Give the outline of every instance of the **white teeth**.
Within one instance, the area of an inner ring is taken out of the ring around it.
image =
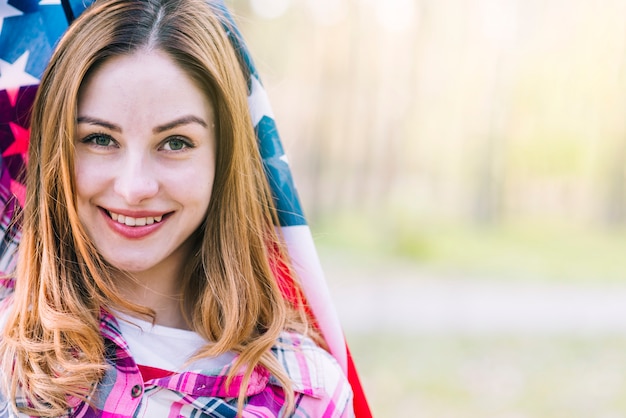
[[[162,221],[162,216],[135,218],[111,212],[109,214],[113,220],[121,224],[124,224],[128,226],[140,226],[151,225],[157,222],[157,223]]]

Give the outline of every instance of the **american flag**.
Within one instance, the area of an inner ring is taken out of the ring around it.
[[[0,202],[10,202],[10,195],[15,196],[19,204],[23,204],[25,193],[22,174],[26,164],[29,135],[29,114],[40,78],[56,43],[68,26],[93,0],[0,0],[0,193],[10,194],[1,198]],[[278,211],[280,224],[294,268],[300,280],[310,310],[334,356],[347,374],[355,394],[354,404],[356,416],[360,418],[372,417],[344,337],[325,279],[310,231],[295,188],[287,159],[283,149],[267,94],[262,85],[247,48],[239,34],[231,33],[231,43],[242,54],[250,72],[248,103],[258,139],[266,173],[271,186]],[[2,248],[19,240],[19,231],[2,228]],[[4,258],[0,263],[0,268],[6,268],[16,261]],[[223,0],[216,0],[217,5],[231,18]],[[288,288],[292,278],[283,278],[287,285],[285,289],[286,294],[293,294],[293,288]],[[10,217],[12,209],[5,203],[1,212]]]

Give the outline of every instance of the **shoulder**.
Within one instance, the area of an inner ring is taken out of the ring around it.
[[[283,332],[280,336],[272,350],[274,355],[285,369],[294,386],[294,391],[304,395],[297,408],[310,416],[318,416],[317,413],[331,417],[339,417],[352,416],[352,390],[343,371],[333,356],[315,344],[309,337],[293,332]]]

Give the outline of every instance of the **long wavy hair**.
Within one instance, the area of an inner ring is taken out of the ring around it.
[[[228,39],[229,24],[219,8],[204,0],[98,0],[73,23],[59,43],[42,78],[32,113],[26,201],[22,216],[23,234],[20,245],[13,305],[0,342],[0,362],[7,396],[14,400],[18,391],[26,395],[31,407],[20,411],[39,416],[58,416],[67,412],[69,396],[88,401],[107,368],[99,323],[102,310],[117,309],[155,317],[152,311],[120,298],[113,277],[119,273],[100,256],[77,217],[73,143],[76,134],[77,100],[83,80],[106,59],[147,49],[162,50],[187,73],[208,96],[216,112],[216,172],[207,217],[197,234],[194,251],[182,279],[183,297],[181,308],[191,328],[210,341],[196,356],[215,356],[231,350],[240,354],[228,382],[242,366],[246,370],[238,399],[239,411],[243,408],[246,387],[253,370],[259,364],[275,375],[285,389],[287,411],[293,410],[294,396],[288,376],[269,350],[285,328],[308,333],[302,305],[284,301],[274,269],[288,260],[276,229],[276,212],[264,172],[247,103],[247,76],[242,59]]]

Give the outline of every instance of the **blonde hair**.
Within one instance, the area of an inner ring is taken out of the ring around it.
[[[23,214],[23,234],[19,250],[14,303],[0,342],[0,361],[7,395],[14,400],[19,388],[33,407],[20,409],[31,415],[56,416],[67,412],[69,396],[88,401],[107,367],[99,324],[101,311],[113,308],[144,314],[154,314],[121,298],[113,280],[113,268],[102,259],[87,235],[77,216],[73,158],[78,96],[82,83],[88,74],[109,58],[146,49],[157,49],[169,55],[206,93],[214,105],[217,120],[216,171],[207,217],[199,232],[194,252],[183,278],[183,311],[191,327],[210,342],[197,356],[214,356],[230,351],[241,353],[228,380],[243,366],[246,370],[238,399],[239,411],[243,406],[246,387],[254,367],[261,365],[271,372],[285,389],[287,411],[293,410],[294,396],[288,376],[270,351],[281,331],[291,328],[306,333],[306,320],[301,304],[285,302],[273,271],[287,259],[275,227],[276,214],[262,164],[247,104],[247,74],[241,58],[228,39],[228,22],[219,9],[203,0],[97,0],[68,30],[60,42],[42,78],[32,114],[26,202]]]

